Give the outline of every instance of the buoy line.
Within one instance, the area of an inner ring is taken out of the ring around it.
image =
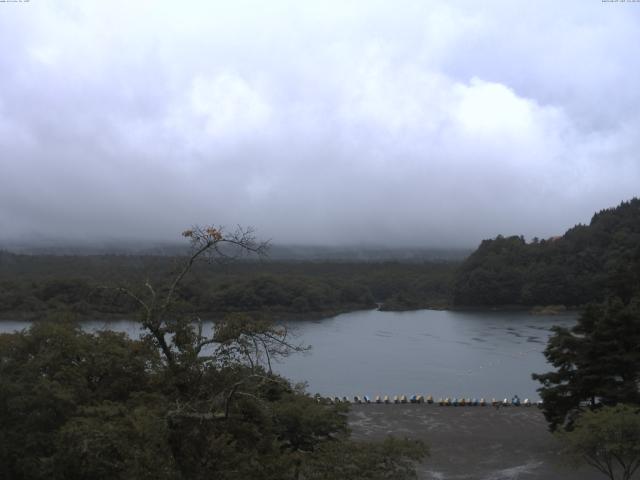
[[[367,395],[344,396],[324,397],[318,394],[315,396],[317,403],[334,404],[338,404],[342,403],[349,404],[423,404],[445,406],[479,406],[483,407],[488,406],[492,406],[498,408],[512,406],[517,407],[522,406],[527,407],[534,406],[543,407],[543,401],[532,402],[527,398],[521,401],[516,394],[511,399],[505,398],[499,400],[495,398],[488,400],[484,398],[454,397],[440,397],[436,400],[432,395],[425,396],[417,394],[409,396],[404,395],[384,396],[377,395],[373,399]]]

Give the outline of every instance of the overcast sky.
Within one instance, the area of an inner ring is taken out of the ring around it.
[[[278,243],[469,246],[501,233],[544,237],[559,234],[578,222],[588,222],[593,212],[640,194],[640,3],[615,3],[598,0],[412,1],[134,1],[33,1],[0,5],[0,239],[178,239],[180,231],[192,224],[254,225],[261,236]]]

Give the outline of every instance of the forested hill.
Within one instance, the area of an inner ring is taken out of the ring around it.
[[[535,239],[528,243],[521,236],[499,237],[492,240],[484,240],[476,251],[460,266],[454,282],[453,303],[458,306],[480,306],[521,305],[525,306],[561,304],[568,306],[577,306],[601,299],[612,291],[623,297],[630,297],[640,284],[640,199],[635,198],[616,207],[603,210],[594,215],[589,225],[578,225],[570,229],[562,236],[544,240]]]

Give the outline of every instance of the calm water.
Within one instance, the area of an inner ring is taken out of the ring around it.
[[[431,394],[435,396],[496,397],[510,397],[515,394],[537,400],[538,383],[531,380],[531,372],[546,372],[550,368],[542,354],[552,325],[570,325],[576,322],[573,316],[534,316],[518,312],[460,312],[422,310],[409,312],[359,311],[317,321],[300,321],[287,324],[297,332],[299,342],[313,345],[309,354],[291,356],[275,366],[278,371],[295,381],[307,381],[310,393],[318,392],[324,395]],[[125,321],[112,322],[85,322],[88,330],[108,328],[136,336],[141,332],[137,323]],[[28,326],[23,322],[0,322],[1,331],[12,331]]]

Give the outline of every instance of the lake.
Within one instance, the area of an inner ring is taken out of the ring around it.
[[[533,316],[524,312],[471,312],[424,310],[401,312],[387,312],[369,310],[348,313],[321,320],[304,320],[287,322],[287,326],[294,330],[300,342],[312,345],[311,352],[289,357],[274,366],[276,370],[295,381],[307,381],[309,392],[325,395],[409,395],[416,394],[457,397],[511,398],[515,393],[522,398],[539,399],[536,390],[539,384],[531,379],[531,372],[541,373],[551,370],[542,353],[553,325],[572,326],[576,320],[575,315],[552,316]],[[140,331],[139,324],[130,321],[102,322],[93,321],[82,324],[89,330],[108,328],[137,336]],[[0,331],[12,331],[27,327],[27,322],[0,321]]]

